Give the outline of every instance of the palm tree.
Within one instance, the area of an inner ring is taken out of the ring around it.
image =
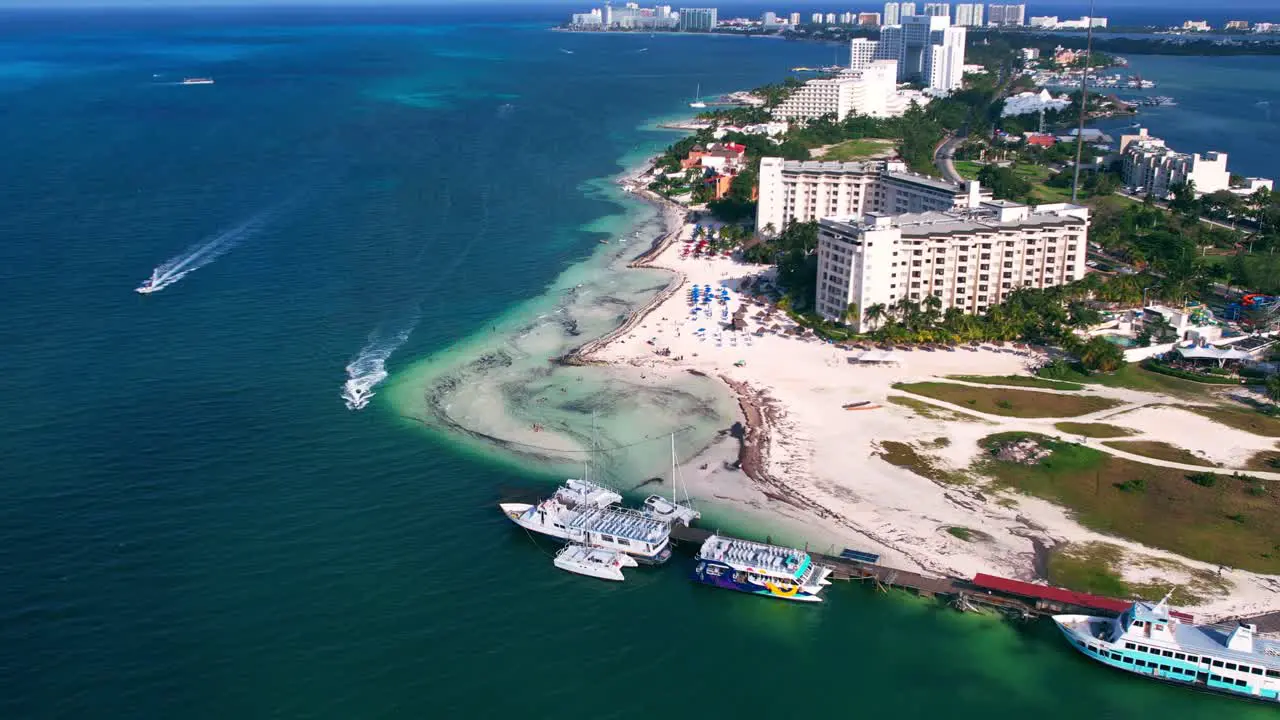
[[[859,316],[859,306],[857,302],[850,302],[847,306],[843,314],[842,321],[846,324],[850,324],[851,319],[856,323]]]
[[[1267,397],[1274,403],[1280,403],[1280,374],[1272,374],[1267,379],[1265,385]]]
[[[887,318],[887,310],[885,305],[881,303],[875,303],[866,308],[865,317],[869,325],[877,327]]]
[[[923,304],[925,309],[923,317],[923,323],[928,326],[932,326],[936,324],[941,315],[942,299],[936,295],[930,294],[925,299]]]

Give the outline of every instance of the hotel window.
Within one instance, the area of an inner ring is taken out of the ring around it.
[[[1004,272],[1003,274],[1003,278],[1010,278],[1012,277],[1012,273],[1010,272]]]

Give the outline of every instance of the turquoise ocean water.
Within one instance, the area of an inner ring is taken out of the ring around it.
[[[547,32],[544,15],[378,12],[5,15],[0,34],[0,378],[0,718],[551,717],[743,716],[748,714],[1095,717],[1269,717],[1275,711],[1130,679],[1075,657],[1045,624],[1014,625],[856,586],[834,587],[822,607],[801,607],[695,587],[685,580],[687,559],[613,587],[554,571],[545,552],[494,512],[498,486],[548,478],[405,420],[391,390],[423,358],[459,354],[458,345],[524,322],[510,315],[598,260],[598,240],[652,219],[645,209],[619,203],[600,180],[670,137],[646,128],[654,118],[679,114],[698,83],[707,94],[774,81],[785,67],[826,62],[829,46],[712,38],[571,36]],[[362,411],[349,411],[340,395],[349,379],[375,379],[384,369],[391,376]],[[146,297],[132,290],[156,271],[173,283]],[[213,76],[215,86],[174,85],[189,76]]]

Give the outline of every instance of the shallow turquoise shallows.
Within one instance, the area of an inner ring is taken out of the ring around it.
[[[680,115],[699,83],[704,96],[779,79],[789,66],[826,64],[839,49],[815,44],[695,37],[570,35],[548,32],[544,16],[341,10],[275,13],[236,11],[0,15],[0,605],[0,718],[629,718],[676,717],[1215,718],[1273,717],[1270,710],[1127,677],[1077,657],[1048,624],[1014,625],[859,586],[835,585],[817,607],[783,603],[693,585],[687,554],[615,586],[557,571],[543,547],[512,527],[494,508],[500,486],[549,480],[400,418],[390,390],[399,372],[491,327],[600,248],[592,222],[640,212],[592,189],[637,155],[674,137],[646,127],[656,118]],[[341,397],[351,364],[369,383],[388,373],[364,410],[349,410]],[[151,277],[163,288],[146,296],[133,290]]]

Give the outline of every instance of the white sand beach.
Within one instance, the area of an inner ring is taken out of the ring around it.
[[[1083,528],[1065,509],[1029,496],[980,489],[980,484],[940,484],[879,458],[881,441],[931,443],[936,456],[955,470],[965,470],[979,454],[978,439],[1005,430],[1030,430],[1061,437],[1052,424],[1063,419],[1025,419],[969,414],[969,421],[931,419],[888,401],[893,383],[934,379],[951,374],[1002,375],[1023,373],[1043,360],[1027,350],[984,348],[900,352],[902,363],[881,368],[849,362],[860,352],[784,333],[792,324],[781,312],[762,320],[763,306],[749,305],[743,332],[724,329],[744,299],[737,289],[771,270],[725,258],[681,257],[693,227],[685,225],[679,238],[646,264],[678,273],[678,288],[606,341],[589,344],[582,359],[609,363],[622,372],[673,377],[692,372],[720,378],[735,390],[747,413],[756,457],[744,459],[744,472],[724,466],[737,453],[737,442],[720,442],[689,464],[685,472],[694,496],[757,516],[767,511],[780,528],[800,529],[811,542],[880,553],[885,564],[906,569],[968,577],[980,571],[1025,580],[1043,576],[1044,549],[1067,543],[1105,542],[1124,547],[1129,556],[1124,576],[1135,581],[1181,582],[1176,569],[1153,572],[1141,558],[1161,558],[1217,572],[1218,568]],[[1109,422],[1133,429],[1136,439],[1159,439],[1190,450],[1215,463],[1236,467],[1257,450],[1274,449],[1272,441],[1227,427],[1169,405],[1170,398],[1131,390],[1091,387],[1085,392],[1118,399],[1123,405],[1069,421]],[[1235,589],[1193,609],[1199,616],[1218,618],[1280,610],[1280,578],[1227,569],[1222,575]],[[716,296],[713,302],[690,305],[689,290],[695,286]],[[979,531],[979,541],[964,541],[946,531],[953,526]],[[718,301],[723,287],[731,296],[726,304]],[[1085,444],[1115,453],[1094,439]],[[756,334],[763,326],[784,331]],[[1273,481],[1280,475],[1252,473]],[[868,403],[857,409],[844,409],[852,403]]]

